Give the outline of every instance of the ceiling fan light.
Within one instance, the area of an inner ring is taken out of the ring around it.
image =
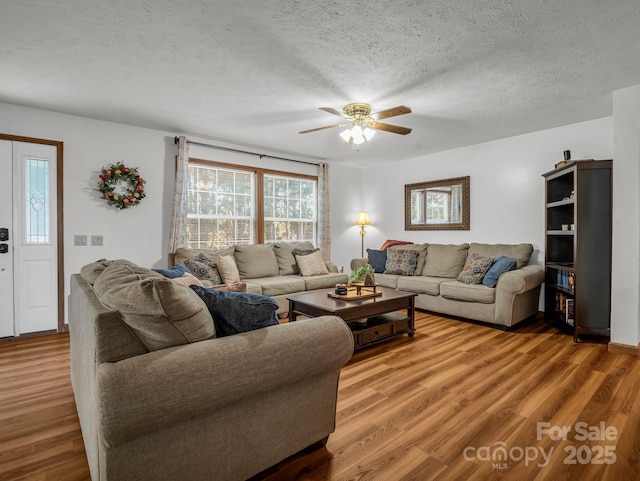
[[[363,134],[363,131],[360,125],[355,125],[351,130],[351,135],[353,139],[354,144],[358,145],[363,143],[365,140],[365,138]]]
[[[349,140],[351,137],[351,133],[350,129],[346,129],[339,134],[340,136],[344,141],[345,142],[349,142]]]
[[[369,127],[366,127],[363,132],[364,138],[368,141],[372,139],[376,133],[375,130]]]

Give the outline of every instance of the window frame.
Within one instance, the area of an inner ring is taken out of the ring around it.
[[[318,188],[318,176],[278,170],[243,165],[189,157],[188,161],[188,165],[197,165],[215,168],[252,172],[255,176],[255,203],[254,207],[255,211],[254,228],[256,244],[264,244],[265,234],[265,227],[264,210],[265,206],[264,197],[264,175],[273,175],[306,180],[313,180],[316,184],[316,227],[315,231],[317,236],[318,199],[317,198]],[[185,182],[185,188],[188,188],[188,177]]]

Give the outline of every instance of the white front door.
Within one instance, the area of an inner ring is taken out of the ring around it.
[[[0,182],[0,227],[9,230],[5,248],[0,245],[0,251],[8,250],[0,255],[0,295],[2,299],[0,326],[0,337],[17,336],[21,334],[58,329],[57,258],[57,219],[56,190],[57,150],[55,146],[42,144],[10,141],[0,141],[0,161],[4,174]]]
[[[11,206],[13,202],[12,183],[12,142],[6,141],[0,141],[0,179],[0,338],[14,336],[14,300],[13,289],[14,285],[13,274],[13,218]]]

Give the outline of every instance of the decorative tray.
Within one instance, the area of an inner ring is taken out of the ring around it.
[[[328,292],[328,296],[333,298],[345,300],[356,300],[377,297],[382,296],[382,292],[377,291],[377,284],[373,286],[365,286],[362,284],[351,284],[347,291],[347,295],[334,294],[336,293],[332,291]]]

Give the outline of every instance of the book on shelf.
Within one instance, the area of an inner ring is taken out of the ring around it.
[[[565,315],[565,319],[566,323],[572,326],[574,326],[575,319],[574,300],[573,298],[567,298],[566,301]]]

